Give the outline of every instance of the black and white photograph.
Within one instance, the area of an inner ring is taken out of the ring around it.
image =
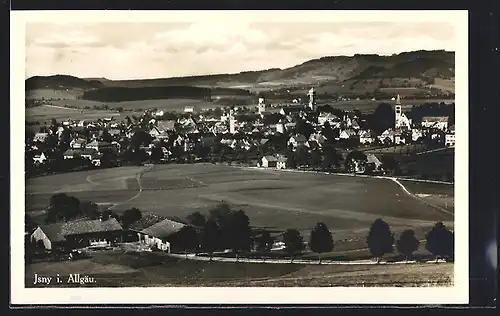
[[[12,162],[11,249],[12,275],[12,297],[26,303],[195,303],[419,303],[459,303],[467,301],[468,264],[467,11],[289,11],[69,12],[12,12],[12,57],[11,152]],[[24,216],[24,244],[19,240]]]

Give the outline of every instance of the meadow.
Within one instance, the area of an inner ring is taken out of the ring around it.
[[[217,106],[211,102],[197,99],[169,99],[147,100],[128,101],[118,102],[103,102],[79,99],[77,100],[70,100],[64,99],[62,100],[57,100],[51,101],[54,105],[61,106],[69,106],[83,109],[86,107],[102,106],[106,105],[111,109],[123,108],[125,110],[139,111],[143,110],[156,108],[160,110],[173,111],[178,111],[182,112],[186,106],[193,106],[196,111]]]
[[[239,286],[270,287],[311,286],[315,287],[338,286],[429,286],[431,282],[442,286],[451,286],[453,282],[453,264],[449,263],[431,264],[426,263],[406,265],[402,264],[389,266],[383,265],[323,265],[277,264],[212,262],[179,259],[160,253],[127,253],[120,252],[94,254],[93,258],[67,262],[34,263],[27,266],[25,283],[26,287],[37,287],[41,285],[33,285],[33,274],[66,276],[77,271],[81,274],[95,277],[96,283],[84,287],[136,287],[217,286],[234,287]]]
[[[100,118],[109,117],[114,117],[118,119],[121,116],[125,117],[126,116],[116,112],[117,111],[89,110],[67,108],[56,106],[41,105],[41,106],[26,108],[25,113],[26,121],[33,122],[39,121],[39,125],[50,124],[52,117],[59,121],[70,119],[77,120],[96,120]]]
[[[448,226],[453,227],[453,215],[404,192],[397,184],[389,180],[334,175],[310,174],[261,169],[248,169],[219,165],[206,164],[184,165],[156,165],[139,178],[138,174],[144,172],[144,167],[126,167],[79,172],[28,179],[26,185],[26,211],[37,211],[47,206],[51,196],[56,193],[67,193],[83,200],[114,204],[114,210],[120,212],[135,206],[145,214],[150,212],[169,217],[184,218],[192,212],[199,211],[205,214],[219,203],[226,202],[236,209],[244,209],[254,227],[266,227],[279,230],[296,227],[307,240],[310,231],[318,221],[324,222],[331,230],[335,240],[344,241],[342,249],[354,249],[365,248],[364,239],[372,222],[379,217],[388,222],[396,235],[405,229],[415,229],[418,238],[423,238],[427,230],[437,221],[444,221]]]

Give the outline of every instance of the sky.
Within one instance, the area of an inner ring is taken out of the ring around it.
[[[286,22],[247,21],[243,20],[217,21],[146,23],[129,22],[67,23],[30,22],[26,24],[26,68],[25,77],[64,74],[83,78],[102,77],[115,80],[172,77],[224,73],[235,73],[243,71],[291,67],[311,59],[329,56],[363,54],[377,54],[388,55],[407,51],[440,49],[455,51],[455,30],[453,25],[441,22]]]

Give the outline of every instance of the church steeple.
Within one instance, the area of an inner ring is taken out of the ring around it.
[[[396,100],[396,105],[401,105],[400,95],[398,93]]]

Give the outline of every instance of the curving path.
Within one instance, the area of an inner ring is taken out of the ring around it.
[[[214,256],[211,261],[209,257],[202,256],[198,256],[194,254],[177,254],[169,253],[168,256],[181,259],[204,261],[242,263],[250,263],[273,264],[292,264],[315,265],[319,264],[318,260],[311,260],[297,259],[292,261],[289,259],[253,259],[241,257],[237,259],[230,257],[220,257]],[[362,260],[344,261],[322,260],[321,265],[384,265],[407,264],[416,264],[416,261],[399,261],[393,262],[381,261],[378,263],[373,260]],[[425,263],[435,264],[436,260],[430,260]],[[439,260],[436,262],[440,263],[444,262],[443,260]]]
[[[112,210],[118,206],[121,205],[125,204],[134,200],[139,197],[143,190],[141,179],[142,175],[154,168],[154,165],[151,165],[137,173],[135,178],[138,184],[139,188],[139,189],[136,195],[127,200],[116,204],[109,208],[111,210]]]

